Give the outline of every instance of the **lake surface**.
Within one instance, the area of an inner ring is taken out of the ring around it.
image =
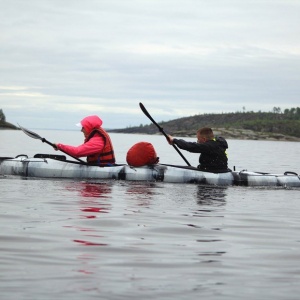
[[[150,182],[47,180],[25,179],[0,176],[0,299],[6,300],[101,299],[202,299],[299,299],[300,265],[300,189],[204,186],[191,184],[173,184]],[[229,167],[254,171],[282,173],[286,171],[300,172],[300,142],[247,141],[229,140]],[[161,163],[186,164],[163,136],[111,134],[118,163],[125,163],[127,150],[136,142],[147,141],[153,144],[160,158]],[[30,138],[20,131],[0,130],[0,156],[33,155],[37,153],[57,153],[48,145]],[[52,142],[62,142],[76,145],[82,143],[82,133],[74,131],[54,131],[32,130]],[[198,165],[198,155],[181,151],[192,165]]]

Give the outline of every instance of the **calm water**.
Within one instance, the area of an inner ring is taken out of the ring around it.
[[[0,228],[0,299],[10,300],[97,299],[202,299],[288,299],[299,299],[300,265],[300,189],[231,187],[217,187],[177,184],[106,181],[95,182],[63,180],[41,180],[10,178],[0,176]],[[299,165],[300,143],[257,141],[241,141],[229,140],[229,166],[247,170],[281,173],[288,171],[300,172]],[[153,143],[163,163],[185,164],[183,160],[162,136],[111,134],[119,163],[125,162],[126,152],[137,141],[148,141]],[[46,144],[28,137],[21,132],[9,131],[0,131],[0,156],[14,156],[22,153],[30,155],[37,153],[57,153]],[[83,138],[79,132],[33,130],[50,141],[79,144]],[[197,164],[197,155],[182,152],[193,166]]]

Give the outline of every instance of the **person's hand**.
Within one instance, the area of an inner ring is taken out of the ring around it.
[[[54,150],[58,151],[58,146],[57,145],[59,144],[55,143],[53,145]]]
[[[168,135],[168,139],[167,139],[169,144],[172,145],[173,145],[173,140],[174,138],[170,135]]]

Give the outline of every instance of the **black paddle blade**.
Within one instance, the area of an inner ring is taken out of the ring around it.
[[[34,132],[27,129],[23,127],[18,124],[18,125],[23,132],[27,135],[31,137],[31,138],[38,139],[42,140],[42,139],[39,135]]]
[[[163,128],[155,121],[147,110],[141,102],[140,101],[139,105],[144,114],[148,117],[155,126],[158,127],[159,131],[161,132],[167,137],[165,133],[163,132]]]
[[[144,114],[149,118],[152,119],[152,118],[142,103],[140,101],[139,105]]]
[[[164,132],[163,128],[159,126],[152,117],[141,102],[140,101],[139,105],[144,114],[151,120],[154,125],[156,125],[159,130],[166,138],[169,143],[169,138],[167,134]],[[176,146],[177,145],[172,145],[174,148],[187,164],[188,166],[192,166],[190,164],[179,150]]]

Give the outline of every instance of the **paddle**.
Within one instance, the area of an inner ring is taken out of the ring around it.
[[[155,121],[151,116],[142,103],[140,102],[139,104],[141,109],[146,116],[151,120],[153,124],[157,126],[160,132],[166,137],[167,141],[169,141],[168,135],[166,134],[161,126],[155,122]],[[192,166],[190,164],[177,147],[174,144],[172,145],[174,148],[183,159],[185,161],[188,166]]]
[[[18,124],[18,125],[23,132],[27,135],[32,138],[41,140],[41,141],[46,143],[55,148],[56,148],[56,145],[48,141],[44,138],[43,138],[36,133],[27,129],[23,127]],[[69,154],[62,150],[59,150],[66,154],[79,161],[84,164],[86,164],[87,163],[82,160]]]

